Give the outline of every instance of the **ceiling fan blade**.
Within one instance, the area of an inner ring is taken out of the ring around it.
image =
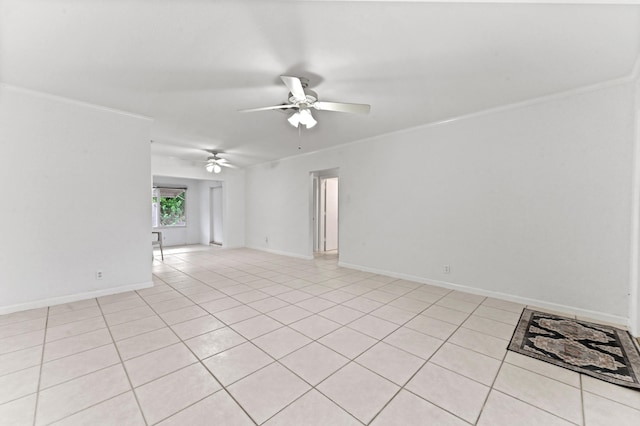
[[[370,105],[364,104],[345,103],[333,102],[318,101],[313,104],[313,107],[319,110],[326,111],[330,111],[343,112],[365,114],[369,113],[370,109]]]
[[[282,80],[288,88],[291,93],[295,98],[303,101],[307,98],[303,88],[302,83],[298,77],[286,76],[280,76]]]
[[[238,167],[234,165],[227,163],[219,163],[217,164],[223,167],[227,167],[237,169]]]
[[[179,160],[191,162],[196,163],[203,163],[203,164],[208,162],[209,161],[196,160],[187,158],[177,157],[171,157],[169,158],[174,158]]]
[[[262,111],[267,110],[284,109],[297,107],[296,105],[290,104],[283,104],[285,105],[280,105],[265,107],[256,108],[248,109],[244,109],[237,111],[242,113],[251,112]]]

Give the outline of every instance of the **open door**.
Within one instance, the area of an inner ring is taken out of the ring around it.
[[[309,230],[309,240],[312,253],[337,255],[339,247],[339,168],[328,169],[310,172],[310,188],[309,209],[310,213]]]
[[[339,244],[338,207],[339,207],[338,184],[337,170],[329,170],[331,171],[317,172],[312,173],[313,209],[312,221],[313,225],[313,251],[318,253],[329,252],[337,252]]]
[[[323,214],[323,251],[338,251],[338,177],[322,179],[323,193],[321,196],[323,200],[321,203],[324,209]]]
[[[223,216],[222,218],[223,207],[222,186],[210,188],[210,243],[217,245],[223,245]]]

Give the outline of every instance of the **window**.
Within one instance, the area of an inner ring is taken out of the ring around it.
[[[161,227],[173,227],[186,226],[186,188],[176,188],[154,187],[152,194],[152,225],[154,228]]]

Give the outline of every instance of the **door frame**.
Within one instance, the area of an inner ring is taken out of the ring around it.
[[[321,228],[320,223],[321,194],[320,196],[321,185],[320,183],[322,179],[333,178],[337,178],[340,183],[339,168],[333,168],[324,170],[312,171],[309,175],[309,255],[313,257],[314,253],[323,251],[320,246],[321,242],[320,233]],[[338,189],[338,251],[340,246],[340,197],[340,189]]]
[[[213,244],[221,246],[224,244],[224,185],[220,184],[219,186],[215,186],[209,187],[209,244]],[[216,219],[214,211],[216,210],[214,199],[214,192],[218,190],[220,191],[220,207],[219,205],[220,225],[219,236],[221,237],[222,241],[215,241],[214,237],[214,233],[218,233],[215,228],[214,223]]]
[[[339,212],[338,199],[335,200],[336,204],[335,206],[336,210],[335,223],[335,235],[336,239],[335,244],[335,249],[327,249],[328,234],[327,231],[330,227],[332,221],[328,221],[327,218],[328,206],[330,203],[327,199],[330,194],[329,187],[329,181],[335,181],[336,183],[335,191],[339,199],[339,177],[322,177],[320,180],[320,210],[317,215],[323,219],[319,222],[320,228],[319,237],[319,242],[322,246],[320,251],[324,252],[329,251],[339,251],[339,247],[338,243],[339,237]]]

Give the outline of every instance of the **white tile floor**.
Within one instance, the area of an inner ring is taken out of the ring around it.
[[[640,392],[624,389],[505,350],[523,306],[512,303],[338,267],[335,255],[320,257],[311,262],[248,250],[191,249],[166,251],[164,262],[154,262],[154,288],[8,315],[0,316],[0,425],[153,425],[359,425],[469,425],[640,425]]]

